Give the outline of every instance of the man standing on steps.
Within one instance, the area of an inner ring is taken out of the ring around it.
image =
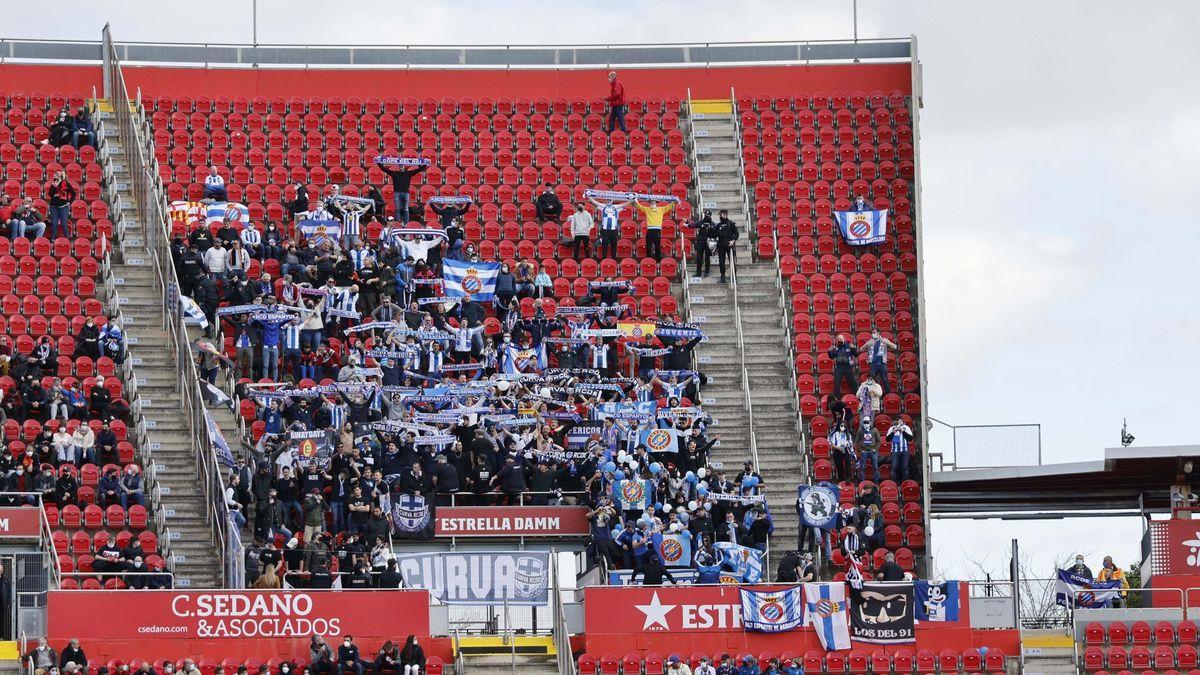
[[[839,334],[836,339],[836,343],[829,349],[828,355],[834,362],[834,368],[833,397],[841,397],[841,383],[844,381],[848,382],[850,391],[856,391],[858,383],[855,374],[857,366],[858,349],[852,344],[848,342],[845,334]]]
[[[726,283],[726,265],[728,257],[735,252],[734,246],[739,234],[737,227],[728,217],[728,211],[721,208],[713,228],[716,241],[716,246],[719,264],[720,278],[721,283]]]
[[[696,260],[696,267],[695,276],[699,277],[708,275],[711,269],[711,254],[716,245],[715,230],[710,211],[704,210],[702,217],[693,222],[688,224],[688,227],[695,228],[695,232],[693,249]]]

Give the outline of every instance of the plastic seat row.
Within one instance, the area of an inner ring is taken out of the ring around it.
[[[872,109],[890,108],[895,109],[907,109],[907,95],[901,91],[893,89],[887,92],[876,89],[866,92],[861,90],[825,92],[774,94],[737,94],[737,105],[739,110],[769,111],[804,110],[820,110],[870,107]]]
[[[1122,621],[1113,621],[1106,626],[1098,622],[1091,622],[1084,628],[1084,643],[1089,646],[1108,644],[1119,645],[1182,644],[1197,645],[1197,626],[1193,621],[1186,620],[1175,623],[1163,620],[1155,623],[1153,629],[1147,621],[1138,621],[1128,624]]]
[[[978,649],[969,649],[961,652],[948,648],[936,653],[929,649],[912,650],[901,648],[890,654],[880,648],[869,653],[858,649],[842,652],[825,652],[810,650],[802,654],[793,651],[749,653],[744,651],[676,653],[665,656],[655,652],[639,653],[631,652],[622,657],[609,653],[598,655],[585,653],[579,656],[577,663],[581,675],[663,675],[669,656],[678,656],[694,669],[704,657],[712,664],[718,664],[726,654],[732,658],[736,667],[748,656],[756,661],[760,669],[765,669],[773,659],[793,660],[802,665],[806,673],[843,673],[860,674],[913,673],[1004,672],[1006,661],[1005,654],[997,648],[986,649],[986,656]]]
[[[247,97],[171,96],[163,95],[145,102],[148,108],[158,111],[202,112],[276,114],[334,113],[431,115],[460,113],[503,114],[593,113],[600,114],[606,112],[606,104],[602,98],[566,97],[468,98],[460,99],[448,96],[437,98],[354,96],[344,97]],[[628,101],[629,112],[681,112],[683,105],[678,96],[656,96],[630,97]],[[27,94],[21,101],[29,101]]]
[[[1127,648],[1121,645],[1113,645],[1106,647],[1092,646],[1085,648],[1083,656],[1085,672],[1097,672],[1105,669],[1116,670],[1130,668],[1137,670],[1149,669],[1162,670],[1177,668],[1182,669],[1195,669],[1200,663],[1200,657],[1195,646],[1185,644],[1175,648],[1170,645],[1159,645],[1152,648],[1143,644]]]

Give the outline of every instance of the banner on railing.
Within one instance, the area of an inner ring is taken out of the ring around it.
[[[427,591],[374,589],[369,592],[335,591],[290,592],[237,590],[173,591],[122,590],[118,591],[49,591],[47,635],[55,642],[72,639],[108,641],[205,638],[209,639],[294,638],[307,640],[312,634],[334,639],[351,634],[357,639],[394,639],[398,635],[429,635],[429,604]]]
[[[452,506],[438,508],[435,520],[435,535],[445,537],[481,537],[494,536],[555,537],[588,536],[590,529],[586,516],[587,508],[582,506],[499,506],[481,507]]]
[[[852,590],[851,614],[851,636],[853,640],[875,644],[902,644],[915,642],[914,584],[885,584],[865,582],[860,590]]]
[[[546,605],[549,599],[550,571],[549,551],[524,551],[520,552],[438,552],[398,555],[398,568],[403,577],[404,587],[428,590],[433,598],[445,604],[460,605],[494,606],[503,604],[537,606]]]

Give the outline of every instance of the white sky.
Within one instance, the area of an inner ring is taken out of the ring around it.
[[[1200,374],[1195,264],[1200,235],[1188,208],[1200,202],[1200,89],[1194,86],[1200,48],[1193,31],[1200,22],[1200,4],[1184,0],[1147,3],[1010,1],[1000,3],[864,0],[858,4],[860,38],[917,35],[925,74],[922,125],[924,232],[930,411],[951,424],[1041,423],[1045,463],[1099,459],[1104,447],[1116,445],[1123,416],[1142,446],[1196,442],[1189,388]],[[371,44],[588,43],[834,39],[852,35],[851,2],[665,0],[634,5],[606,2],[392,2],[260,0],[259,42]],[[120,41],[249,42],[251,1],[209,0],[201,5],[139,1],[100,3],[60,0],[51,16],[40,4],[19,0],[5,14],[5,37],[95,40],[107,20]],[[1041,565],[1074,550],[1113,555],[1126,564],[1137,559],[1140,526],[1135,518],[1028,523],[938,521],[933,525],[939,569],[962,574],[964,556],[1002,566],[1009,539],[1015,535]]]

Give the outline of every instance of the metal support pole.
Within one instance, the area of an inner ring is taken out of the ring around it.
[[[257,32],[257,8],[258,0],[252,0],[252,44],[254,55],[252,67],[257,67],[257,49],[258,45]]]

